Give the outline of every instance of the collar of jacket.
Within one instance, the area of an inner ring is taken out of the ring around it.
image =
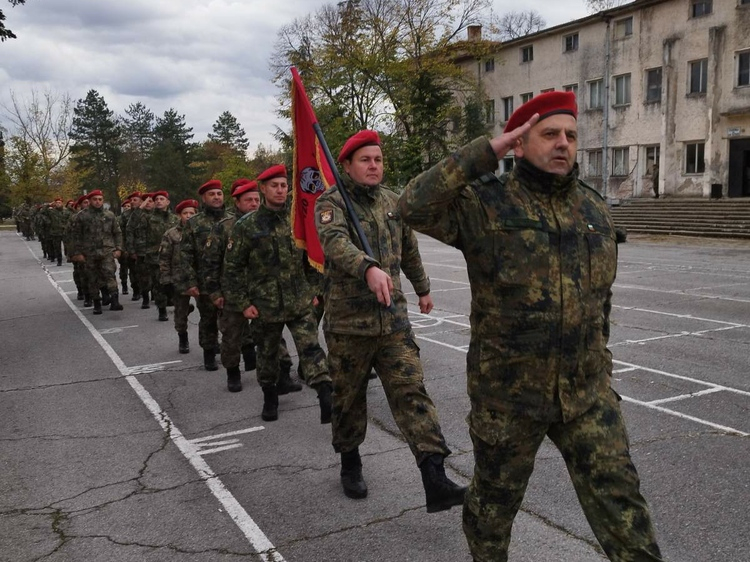
[[[272,209],[267,206],[264,201],[255,213],[261,211],[265,214],[276,217],[283,218],[290,214],[290,204],[288,199],[282,208],[278,209]]]
[[[204,207],[203,212],[207,215],[213,217],[220,217],[224,215],[225,211],[225,207],[223,205],[219,208],[215,208],[207,206]]]
[[[576,186],[578,177],[578,165],[576,162],[570,173],[566,175],[562,175],[545,172],[535,166],[525,158],[517,159],[512,172],[521,183],[526,187],[537,192],[548,194],[565,192],[571,190]]]
[[[170,214],[170,210],[168,208],[162,209],[157,209],[155,208],[154,210],[155,214],[157,213],[161,215],[166,215]]]
[[[374,200],[378,194],[380,189],[380,184],[373,186],[368,186],[354,181],[348,174],[344,173],[342,176],[342,182],[343,186],[355,199],[360,200],[367,198]]]

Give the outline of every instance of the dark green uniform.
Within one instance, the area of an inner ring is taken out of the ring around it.
[[[566,176],[547,174],[521,159],[511,173],[499,179],[492,174],[499,162],[486,138],[478,139],[416,178],[407,187],[399,202],[400,215],[414,228],[462,251],[466,260],[471,289],[471,341],[467,359],[468,391],[472,406],[468,421],[474,446],[475,472],[464,506],[464,529],[475,562],[506,562],[512,523],[523,498],[537,451],[546,434],[563,455],[586,517],[609,559],[620,562],[661,561],[646,503],[639,490],[639,478],[629,455],[628,441],[615,392],[609,388],[612,368],[611,354],[607,348],[611,294],[617,263],[614,227],[605,202],[600,195],[577,180],[577,170]]]
[[[295,244],[292,238],[288,207],[276,212],[263,205],[256,212],[243,216],[233,227],[226,250],[221,286],[227,305],[242,312],[253,305],[259,310],[259,317],[253,321],[258,351],[257,377],[261,387],[275,387],[279,377],[279,347],[284,326],[288,327],[294,340],[307,384],[313,387],[330,382],[325,354],[319,344],[317,325],[313,310],[312,301],[316,291],[310,283],[303,253]]]
[[[127,250],[129,246],[128,237],[127,225],[130,217],[134,209],[124,209],[118,219],[123,236],[123,245],[126,250],[124,250],[119,260],[119,276],[122,289],[122,294],[128,294],[128,279],[130,279],[130,285],[133,291],[134,300],[138,299],[140,293],[135,274],[135,270],[130,255]]]
[[[69,216],[69,212],[64,208],[51,207],[48,212],[49,222],[50,247],[52,254],[52,258],[57,261],[57,265],[62,265],[63,252],[62,248],[65,229]]]
[[[143,254],[145,267],[147,273],[145,285],[139,285],[142,291],[150,291],[152,299],[159,309],[165,309],[168,303],[168,296],[161,290],[159,256],[162,240],[166,231],[180,223],[180,219],[167,208],[163,210],[155,209],[150,213],[143,216],[140,227],[136,235],[137,239],[142,236],[144,240]]]
[[[95,301],[100,299],[99,292],[100,288],[106,288],[110,294],[118,295],[118,288],[115,276],[116,270],[114,252],[122,249],[122,237],[118,221],[113,213],[102,208],[97,209],[91,206],[78,214],[73,222],[71,230],[71,255],[83,255],[85,259],[84,264],[86,293],[92,296]]]
[[[146,262],[146,252],[148,247],[148,243],[145,233],[146,223],[153,210],[137,208],[132,210],[127,222],[127,231],[125,236],[125,240],[127,244],[126,250],[131,259],[131,265],[134,269],[135,275],[140,293],[143,299],[143,306],[147,308],[147,305],[150,300],[150,273],[149,268]]]
[[[176,274],[179,269],[180,250],[183,228],[182,224],[178,224],[167,230],[163,235],[159,253],[159,283],[163,286],[175,286]],[[188,329],[188,320],[190,301],[191,296],[173,292],[174,314],[174,326],[177,333],[186,333]]]
[[[326,258],[326,290],[324,294],[325,310],[323,325],[328,351],[330,373],[333,380],[333,447],[338,452],[354,451],[364,441],[367,424],[366,392],[368,375],[373,366],[379,375],[394,418],[418,463],[435,454],[446,456],[450,453],[441,431],[435,406],[426,392],[419,352],[408,317],[407,302],[402,290],[400,275],[402,269],[419,295],[429,294],[430,285],[422,264],[416,239],[410,228],[405,226],[396,212],[397,195],[383,186],[368,187],[354,182],[345,175],[344,183],[374,254],[374,260],[366,255],[348,223],[344,203],[336,186],[319,196],[315,210],[316,225]],[[365,279],[366,269],[374,264],[389,274],[393,282],[392,309],[385,309],[370,290]]]

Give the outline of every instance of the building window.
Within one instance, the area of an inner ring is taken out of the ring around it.
[[[564,39],[564,52],[570,52],[578,50],[579,41],[579,37],[578,32],[570,35],[564,36],[563,41]]]
[[[577,99],[578,95],[578,84],[570,84],[568,85],[564,85],[563,87],[563,91],[568,92],[573,92]]]
[[[521,63],[525,63],[533,61],[533,44],[525,47],[521,48]]]
[[[533,92],[530,92],[526,93],[522,93],[520,96],[522,104],[527,102],[531,100],[533,97]]]
[[[649,146],[645,148],[645,154],[646,160],[645,177],[655,177],[658,173],[659,162],[660,148],[659,146]]]
[[[547,88],[549,89],[544,89],[540,90],[540,93],[545,93],[554,92],[555,90],[555,88]]]
[[[704,94],[707,90],[707,59],[701,59],[701,60],[689,62],[689,73],[690,79],[688,92],[691,94]]]
[[[485,62],[485,73],[494,72],[495,68],[495,60],[496,59],[492,58],[491,59],[487,59]]]
[[[631,103],[631,74],[626,74],[620,76],[614,77],[615,97],[614,105],[626,105]]]
[[[685,161],[685,174],[700,174],[705,172],[705,162],[704,157],[705,143],[701,142],[702,143],[692,143],[686,144]]]
[[[604,104],[603,80],[602,79],[589,82],[589,103],[588,107],[591,109],[602,108]]]
[[[495,124],[495,99],[485,101],[485,106],[486,124]]]
[[[691,18],[699,17],[707,15],[712,12],[712,0],[691,0]]]
[[[513,97],[502,98],[503,108],[503,120],[507,122],[510,118],[514,110]]]
[[[612,176],[627,176],[629,168],[629,150],[628,146],[623,148],[613,148],[612,154],[613,158],[612,163]]]
[[[622,19],[615,22],[614,29],[615,39],[621,39],[627,37],[632,36],[633,32],[633,20],[632,16],[627,18]]]
[[[602,150],[588,151],[588,177],[602,177]]]
[[[651,69],[646,71],[646,93],[645,100],[647,103],[654,102],[660,102],[662,93],[662,69],[661,68]]]
[[[750,85],[750,51],[745,51],[747,52],[738,53],[737,58],[738,63],[737,72],[737,86],[746,86]],[[748,4],[750,4],[750,0],[748,0]]]

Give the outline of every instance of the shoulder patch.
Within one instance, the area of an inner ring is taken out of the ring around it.
[[[330,210],[324,210],[320,212],[320,223],[323,224],[328,224],[332,222],[333,218],[333,211],[329,209]]]

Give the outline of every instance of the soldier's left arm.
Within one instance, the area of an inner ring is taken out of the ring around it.
[[[122,252],[123,248],[123,239],[122,232],[120,227],[119,222],[115,216],[112,222],[112,231],[115,250],[116,251]]]
[[[428,295],[430,291],[430,281],[424,269],[418,247],[417,239],[411,228],[407,224],[402,224],[402,243],[401,268],[407,278],[412,284],[417,295],[420,297]]]
[[[252,303],[248,287],[249,276],[248,274],[250,245],[245,231],[244,220],[238,220],[231,230],[224,254],[223,269],[220,284],[225,301],[243,311],[250,307]]]

